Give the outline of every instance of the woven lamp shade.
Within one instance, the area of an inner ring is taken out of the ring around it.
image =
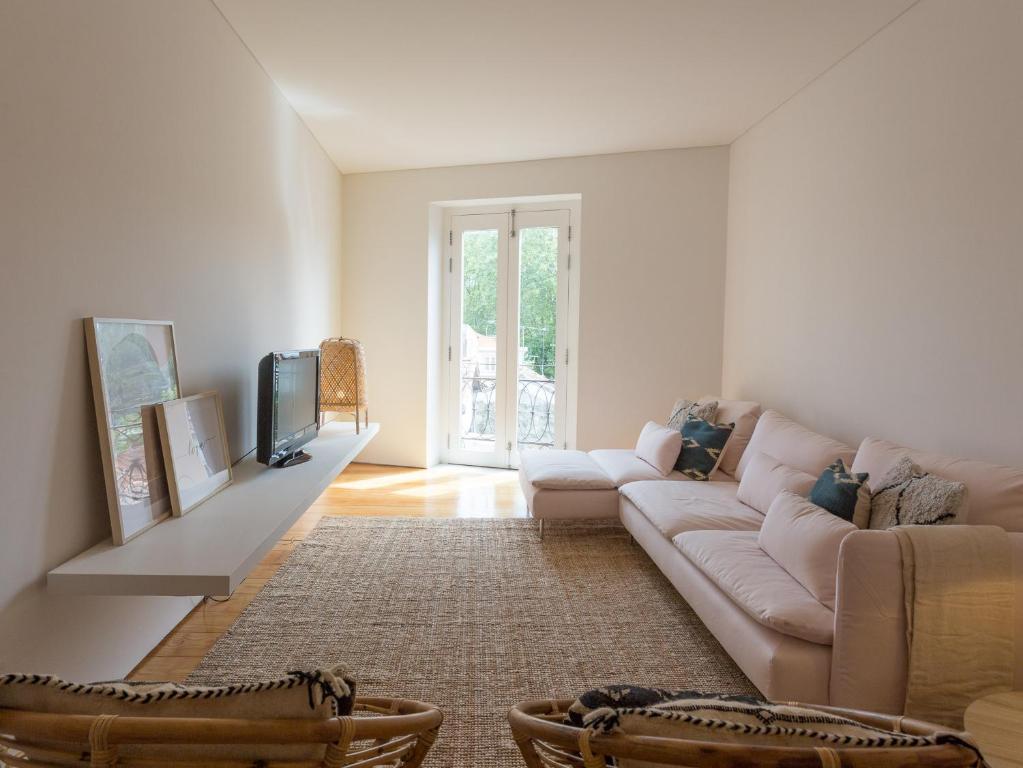
[[[366,392],[365,353],[362,344],[357,340],[342,338],[331,338],[323,341],[320,346],[320,412],[354,413],[357,433],[360,426],[360,416],[364,416],[368,427],[368,412]]]

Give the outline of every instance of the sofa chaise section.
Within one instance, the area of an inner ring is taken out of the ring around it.
[[[618,514],[618,488],[591,456],[583,451],[558,450],[522,451],[518,476],[531,515],[542,522],[546,519],[560,519],[615,518]]]

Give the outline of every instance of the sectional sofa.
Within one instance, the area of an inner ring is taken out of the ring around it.
[[[901,552],[894,532],[883,530],[854,530],[841,538],[832,556],[817,551],[812,580],[834,584],[826,598],[806,587],[806,574],[791,567],[778,552],[761,547],[760,534],[768,508],[782,491],[806,494],[805,475],[814,478],[837,459],[880,480],[902,456],[908,455],[925,471],[966,484],[969,500],[963,523],[997,525],[1010,532],[1014,571],[1018,580],[1016,618],[1018,636],[1023,639],[1023,470],[926,453],[868,436],[856,449],[807,429],[775,411],[762,412],[757,403],[720,400],[717,421],[737,423],[716,474],[706,483],[661,474],[628,451],[559,451],[524,453],[519,475],[531,514],[542,520],[617,516],[754,684],[769,698],[852,707],[897,714],[904,709],[907,667],[906,620],[903,590]],[[796,552],[809,541],[794,527],[791,536],[781,535],[782,546]],[[1016,688],[1023,688],[1023,644],[1017,643]]]

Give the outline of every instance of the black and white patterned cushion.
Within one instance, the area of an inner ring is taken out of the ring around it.
[[[964,740],[960,734],[944,733],[928,736],[917,736],[880,729],[821,710],[789,704],[776,704],[753,697],[702,693],[630,686],[609,686],[584,693],[571,707],[567,719],[569,724],[578,725],[602,734],[618,733],[713,742],[782,747],[919,747],[948,742],[960,744],[975,751],[975,747]]]
[[[871,510],[869,528],[874,529],[886,529],[901,525],[935,525],[956,523],[965,507],[967,490],[963,483],[944,479],[924,471],[907,456],[903,456],[878,485],[871,498]]]
[[[0,708],[62,714],[104,714],[134,717],[177,717],[267,719],[324,719],[352,714],[355,697],[355,680],[344,666],[291,673],[279,678],[217,686],[191,686],[168,682],[159,683],[120,681],[84,684],[69,682],[52,675],[24,674],[0,674]],[[324,745],[232,745],[174,745],[138,747],[125,745],[120,752],[129,758],[142,748],[147,756],[164,755],[199,758],[302,760],[319,759],[324,753]]]

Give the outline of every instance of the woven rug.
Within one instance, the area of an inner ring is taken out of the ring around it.
[[[505,718],[509,707],[522,700],[571,697],[602,684],[626,683],[733,693],[757,692],[652,562],[617,523],[552,524],[540,541],[535,520],[464,519],[446,520],[326,518],[310,533],[188,679],[192,683],[215,684],[338,663],[348,665],[358,678],[358,693],[414,698],[439,704],[446,716],[426,766],[460,768],[524,766]]]

